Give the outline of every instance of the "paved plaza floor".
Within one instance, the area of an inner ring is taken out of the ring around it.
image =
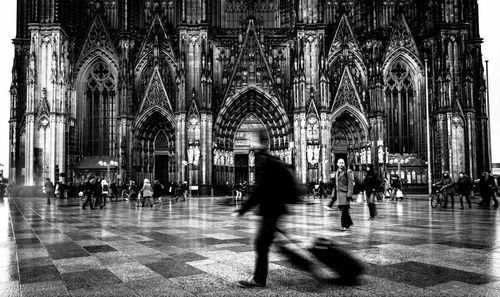
[[[355,204],[351,209],[354,225],[349,232],[340,232],[340,211],[326,211],[322,205],[325,201],[313,200],[308,203],[292,206],[292,213],[283,219],[282,228],[306,246],[316,237],[331,238],[344,249],[350,252],[365,265],[365,273],[355,285],[343,285],[337,282],[318,282],[308,274],[293,267],[274,247],[270,257],[270,270],[267,288],[251,289],[239,288],[235,283],[252,275],[254,263],[253,238],[258,217],[251,213],[241,218],[234,218],[229,215],[236,207],[218,203],[222,198],[192,198],[185,202],[169,202],[153,208],[138,208],[125,202],[111,202],[102,210],[82,210],[80,200],[54,200],[52,205],[46,205],[43,198],[17,198],[0,200],[0,296],[262,296],[500,296],[500,210],[477,208],[460,210],[456,204],[454,209],[431,209],[427,200],[409,198],[401,202],[378,202],[378,218],[369,222],[367,205]],[[278,243],[285,243],[285,239],[277,237]]]

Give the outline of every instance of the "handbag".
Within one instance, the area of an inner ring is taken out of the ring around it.
[[[396,197],[399,198],[403,198],[403,192],[402,191],[398,189],[396,192]]]

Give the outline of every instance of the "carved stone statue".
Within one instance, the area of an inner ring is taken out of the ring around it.
[[[313,164],[314,162],[314,150],[312,145],[308,145],[307,150],[307,159],[308,163]]]
[[[199,163],[200,156],[200,152],[199,145],[195,145],[193,151],[193,163],[194,165],[198,165]]]
[[[317,163],[319,162],[320,150],[320,146],[318,145],[317,144],[314,148],[314,162]]]
[[[384,153],[383,148],[384,147],[380,146],[378,148],[378,160],[379,164],[385,163],[384,162]]]
[[[365,148],[363,148],[361,149],[360,158],[360,164],[365,165],[366,163],[366,152]]]
[[[249,156],[249,167],[254,167],[255,165],[255,155],[253,151],[250,151]]]
[[[189,146],[187,153],[188,160],[187,160],[189,164],[193,164],[194,158],[194,146]]]

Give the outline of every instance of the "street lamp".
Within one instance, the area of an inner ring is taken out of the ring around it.
[[[112,160],[108,162],[104,161],[99,161],[98,163],[99,165],[107,168],[107,178],[110,183],[111,181],[110,174],[110,170],[111,166],[115,166],[114,167],[118,166],[118,162]]]

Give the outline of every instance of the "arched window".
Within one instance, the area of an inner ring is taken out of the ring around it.
[[[386,74],[385,79],[385,99],[387,119],[387,133],[389,149],[393,152],[400,153],[418,153],[418,144],[416,141],[419,134],[417,121],[424,120],[419,117],[420,111],[419,104],[416,93],[415,80],[407,64],[399,60],[392,64]]]
[[[94,65],[87,78],[86,91],[86,111],[84,120],[86,133],[86,152],[90,155],[104,155],[111,156],[115,155],[115,141],[117,109],[116,96],[116,81],[108,66],[104,62],[99,62]]]

